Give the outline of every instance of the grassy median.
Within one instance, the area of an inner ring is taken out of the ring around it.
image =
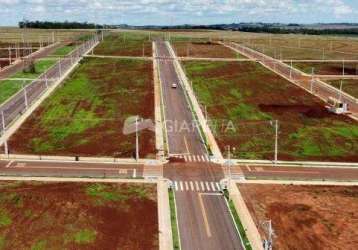
[[[178,228],[176,214],[177,216],[175,200],[175,195],[173,190],[171,188],[169,191],[170,213],[171,219],[172,232],[173,246],[173,248],[177,250],[181,249],[180,248],[179,230]]]

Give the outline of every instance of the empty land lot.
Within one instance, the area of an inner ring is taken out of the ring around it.
[[[293,66],[298,69],[306,73],[311,74],[313,69],[314,74],[321,75],[358,75],[358,63],[346,62],[340,62],[306,62],[294,63]]]
[[[257,50],[275,58],[290,59],[304,59],[308,60],[319,59],[358,59],[358,40],[351,38],[340,38],[320,36],[285,35],[270,35],[256,34],[250,33],[252,34],[241,34],[241,36],[233,36],[232,39],[247,46]]]
[[[358,79],[344,79],[344,80],[340,80],[324,81],[327,83],[338,89],[340,89],[341,85],[341,81],[342,81],[342,90],[348,94],[356,98],[358,98]]]
[[[135,149],[135,134],[124,135],[122,131],[124,122],[128,117],[138,115],[142,117],[154,120],[154,94],[152,74],[152,62],[147,61],[91,58],[83,60],[80,65],[55,93],[44,101],[39,107],[10,139],[10,153],[17,153],[50,155],[131,157]],[[140,136],[140,156],[145,157],[155,157],[155,133],[150,131],[141,131]]]
[[[152,184],[85,183],[76,183],[16,182],[10,182],[0,181],[0,249],[35,249],[39,250],[48,249],[158,249],[158,223],[156,186]]]
[[[270,219],[276,235],[273,247],[275,249],[355,249],[358,244],[357,236],[358,228],[357,220],[358,202],[358,187],[354,186],[317,186],[309,185],[305,186],[287,185],[243,184],[239,184],[239,189],[243,196],[247,206],[262,236],[266,235],[260,225],[264,221]]]
[[[182,57],[186,57],[209,58],[243,58],[243,56],[224,46],[214,41],[205,40],[199,39],[195,39],[191,41],[187,39],[176,39],[170,44],[172,44],[177,56]]]
[[[1,104],[28,84],[31,83],[31,80],[3,80],[1,81],[0,82],[0,104]],[[16,78],[35,79],[43,73],[47,71],[49,68],[55,64],[57,60],[55,59],[47,59],[43,60],[39,60],[35,62],[34,61],[35,68],[35,72],[28,72],[20,71],[11,76],[11,78]]]
[[[251,62],[191,62],[183,62],[188,76],[192,80],[194,89],[201,104],[207,107],[211,127],[222,152],[226,152],[226,146],[230,145],[237,149],[233,151],[234,157],[253,159],[272,159],[274,150],[275,127],[271,120],[279,120],[279,132],[278,139],[279,159],[294,160],[350,161],[357,161],[358,149],[357,137],[358,133],[358,123],[345,116],[329,113],[324,106],[325,104],[305,91],[268,70],[257,63]]]
[[[139,56],[137,57],[146,56],[152,56],[152,43],[148,34],[136,32],[137,33],[131,32],[123,32],[119,33],[112,33],[105,37],[104,41],[103,41],[94,49],[94,54],[98,55],[119,56]]]

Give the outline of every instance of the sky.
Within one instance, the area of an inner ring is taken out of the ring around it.
[[[358,22],[358,0],[56,0],[0,0],[0,26],[14,26],[23,19],[32,20],[95,22],[101,24],[116,24],[145,25],[206,24],[244,22],[267,22],[300,23]]]

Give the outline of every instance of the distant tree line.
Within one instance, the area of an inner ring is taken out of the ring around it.
[[[267,27],[241,27],[237,29],[238,31],[247,32],[263,33],[284,34],[299,34],[318,35],[358,35],[358,28],[336,29],[313,29],[301,28],[287,29],[283,28]]]
[[[105,26],[92,23],[82,22],[84,23],[78,22],[68,22],[70,21],[60,22],[40,21],[31,21],[26,20],[19,22],[19,27],[22,28],[26,28],[53,29],[96,29],[94,28],[100,29],[105,28],[103,27]]]

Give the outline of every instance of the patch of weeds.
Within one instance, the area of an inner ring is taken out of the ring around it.
[[[127,196],[114,191],[109,191],[107,186],[103,184],[99,183],[95,183],[90,185],[86,188],[86,194],[92,197],[97,198],[96,201],[100,205],[107,201],[122,201],[127,199],[128,198]]]
[[[80,244],[88,244],[93,243],[96,239],[97,232],[95,230],[91,229],[83,229],[76,233],[75,232],[74,239],[75,243]]]
[[[46,240],[40,240],[36,242],[31,248],[31,250],[44,250],[48,248],[46,248],[47,242]]]
[[[2,208],[0,208],[0,228],[3,227],[4,227],[8,226],[12,224],[12,220],[6,210]]]
[[[170,215],[171,219],[172,235],[173,243],[173,247],[175,250],[179,250],[180,248],[179,230],[177,226],[176,212],[176,208],[174,194],[174,192],[171,188],[169,191]]]
[[[6,241],[5,240],[5,236],[0,235],[0,250],[4,249],[5,247]]]

